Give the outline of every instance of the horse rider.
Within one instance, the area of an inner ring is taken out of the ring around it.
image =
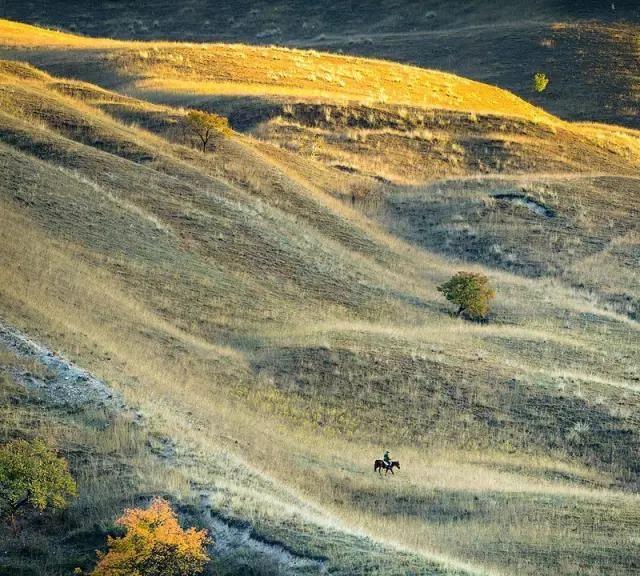
[[[384,454],[383,459],[384,462],[386,467],[389,468],[391,465],[391,458],[390,453],[387,449]]]

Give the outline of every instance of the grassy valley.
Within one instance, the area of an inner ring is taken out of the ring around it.
[[[502,89],[445,73],[384,61],[285,48],[91,38],[0,20],[0,320],[94,373],[122,403],[58,401],[51,384],[64,380],[1,339],[2,438],[39,435],[48,438],[69,458],[81,496],[63,516],[29,519],[21,538],[12,536],[0,573],[67,574],[77,565],[87,569],[121,509],[156,494],[169,496],[189,523],[213,530],[211,574],[632,574],[640,570],[638,480],[640,361],[638,353],[639,133],[628,127],[569,122]],[[488,324],[457,319],[436,287],[461,268],[487,273],[499,293]],[[192,106],[228,116],[235,131],[203,154],[185,138],[180,122]],[[403,464],[394,478],[375,475],[371,464],[387,446]]]

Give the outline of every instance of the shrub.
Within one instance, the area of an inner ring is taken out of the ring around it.
[[[546,74],[541,72],[537,72],[533,77],[533,88],[536,92],[541,93],[545,91],[549,83],[549,79]]]
[[[91,576],[191,576],[201,573],[209,559],[204,547],[209,541],[206,530],[197,531],[193,527],[185,531],[180,527],[175,514],[167,501],[159,498],[153,500],[147,509],[136,508],[127,510],[116,522],[127,530],[122,538],[108,538],[108,553],[98,553],[99,561]]]
[[[489,279],[482,274],[469,272],[459,272],[444,284],[438,287],[438,290],[451,302],[458,306],[457,316],[464,314],[473,319],[485,319],[489,311],[491,302],[495,296],[495,292],[489,283]]]
[[[206,152],[208,146],[214,136],[219,136],[224,137],[228,136],[231,132],[227,118],[216,114],[197,110],[191,110],[184,118],[183,125],[185,130],[198,137],[202,146],[202,153]]]
[[[45,443],[39,440],[32,441],[16,440],[0,446],[0,515],[12,517],[21,509],[28,506],[40,511],[50,508],[61,509],[67,506],[69,497],[76,495],[76,485],[68,470],[67,461],[48,448]]]

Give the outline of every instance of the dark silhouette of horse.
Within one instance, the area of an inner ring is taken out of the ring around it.
[[[385,471],[385,475],[390,471],[394,475],[393,468],[400,469],[400,465],[399,461],[391,461],[388,465],[384,460],[378,459],[374,463],[374,472],[381,474],[382,469],[386,470]]]

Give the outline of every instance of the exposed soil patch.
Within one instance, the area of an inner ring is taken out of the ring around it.
[[[87,406],[91,405],[106,406],[122,410],[126,408],[122,397],[111,389],[104,383],[85,370],[58,354],[27,337],[19,331],[0,322],[0,345],[19,357],[32,360],[42,365],[47,369],[48,376],[43,379],[27,371],[21,371],[15,368],[11,370],[18,381],[22,382],[29,388],[43,392],[50,403],[57,405]]]
[[[208,512],[204,515],[205,521],[211,531],[215,536],[213,547],[215,557],[222,560],[229,558],[246,557],[248,552],[251,556],[257,556],[263,558],[266,565],[270,565],[277,573],[308,574],[326,574],[327,570],[324,559],[311,558],[297,554],[279,543],[267,542],[256,534],[249,524],[241,525],[235,525],[224,520],[212,509],[209,503],[209,493],[200,493],[200,507]]]
[[[493,194],[493,198],[509,202],[516,205],[524,206],[536,214],[551,218],[555,216],[555,211],[539,202],[536,201],[525,195],[510,193]]]

